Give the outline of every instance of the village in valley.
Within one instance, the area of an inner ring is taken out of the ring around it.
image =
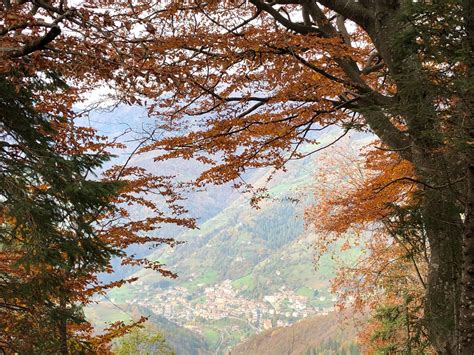
[[[136,297],[129,300],[128,304],[144,307],[151,310],[156,314],[164,317],[190,329],[194,329],[196,321],[209,321],[223,319],[236,319],[246,322],[249,326],[257,331],[261,331],[274,327],[287,326],[310,315],[321,314],[327,314],[333,309],[332,304],[336,301],[335,297],[329,300],[325,296],[321,296],[316,299],[325,307],[311,304],[309,297],[296,294],[293,290],[283,286],[275,293],[263,296],[261,300],[250,299],[242,296],[233,286],[231,280],[225,280],[219,284],[209,285],[200,285],[200,290],[198,298],[185,287],[177,286],[164,289],[155,289],[147,285],[142,285],[138,280]]]

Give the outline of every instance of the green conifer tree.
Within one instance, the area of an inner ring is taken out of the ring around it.
[[[112,207],[110,200],[117,192],[119,184],[99,181],[89,177],[93,171],[101,167],[104,162],[109,159],[108,155],[62,149],[56,127],[61,124],[63,118],[37,112],[30,91],[40,85],[52,85],[44,80],[31,78],[31,87],[16,88],[7,80],[0,78],[0,348],[7,352],[35,354],[58,353],[67,354],[72,339],[68,339],[68,325],[83,323],[80,294],[76,284],[88,279],[94,274],[105,270],[112,256],[122,253],[96,236],[95,223],[100,215]]]

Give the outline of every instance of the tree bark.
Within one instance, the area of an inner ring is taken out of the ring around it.
[[[67,329],[66,307],[66,303],[63,298],[62,300],[61,298],[60,304],[61,314],[61,318],[59,322],[59,326],[60,346],[60,354],[63,355],[67,355],[69,354],[67,341],[68,340]]]
[[[461,307],[460,311],[459,334],[459,353],[462,355],[470,355],[474,354],[474,154],[472,146],[474,139],[474,126],[473,122],[474,108],[474,58],[473,54],[474,48],[474,5],[472,0],[464,0],[464,16],[467,36],[465,43],[467,55],[466,62],[468,66],[468,83],[464,101],[466,112],[467,121],[466,128],[466,138],[467,142],[466,153],[467,166],[466,177],[467,186],[465,198],[466,202],[465,220],[462,253],[463,253]]]
[[[430,256],[425,305],[425,326],[428,332],[428,336],[436,351],[440,354],[456,354],[457,342],[456,332],[459,316],[460,283],[461,267],[461,254],[462,224],[458,211],[457,205],[444,190],[431,189],[424,194],[423,207],[423,217],[430,248]]]
[[[468,170],[468,184],[466,198],[468,200],[467,207],[465,225],[465,230],[462,249],[463,256],[462,277],[462,287],[459,332],[459,346],[461,355],[470,355],[474,354],[474,215],[474,164],[471,164]]]

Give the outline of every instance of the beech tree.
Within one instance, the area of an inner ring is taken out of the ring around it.
[[[304,156],[298,149],[303,143],[312,143],[311,131],[334,125],[340,125],[345,132],[351,129],[369,130],[378,136],[384,149],[395,152],[413,166],[415,177],[401,176],[399,181],[410,181],[422,189],[418,205],[422,218],[422,228],[427,237],[430,252],[424,314],[424,321],[430,341],[439,353],[472,353],[474,344],[472,340],[472,241],[469,182],[472,160],[471,78],[472,38],[470,2],[445,1],[434,4],[416,4],[394,1],[273,1],[249,1],[253,6],[235,3],[198,5],[193,9],[176,11],[176,27],[175,41],[186,40],[186,45],[173,47],[168,58],[176,72],[173,95],[166,103],[174,109],[160,112],[174,119],[201,123],[192,133],[158,141],[148,149],[167,149],[168,154],[158,159],[196,156],[214,166],[200,177],[203,182],[222,182],[237,178],[244,169],[266,165],[283,166],[286,159]],[[224,153],[223,163],[210,160],[207,154]],[[356,30],[346,27],[349,19]]]
[[[423,318],[424,294],[426,290],[426,273],[429,262],[428,241],[423,229],[418,197],[423,193],[412,181],[415,177],[412,165],[393,152],[379,149],[380,142],[376,141],[365,148],[342,146],[328,148],[323,157],[319,157],[321,168],[315,181],[315,204],[307,208],[305,217],[308,227],[320,236],[315,244],[317,255],[328,252],[329,246],[337,241],[341,248],[334,245],[332,252],[337,259],[338,251],[355,248],[364,250],[355,262],[342,264],[332,282],[332,290],[338,297],[337,306],[341,308],[350,307],[353,311],[365,314],[370,310],[373,317],[361,323],[359,337],[364,353],[373,354],[389,352],[402,353],[432,353]]]
[[[149,132],[147,140],[153,140],[142,151],[162,150],[155,159],[195,158],[211,166],[195,183],[222,183],[237,179],[246,169],[264,166],[282,168],[288,159],[300,158],[309,153],[300,149],[303,145],[317,143],[312,132],[338,125],[344,134],[351,130],[371,131],[380,139],[382,149],[392,152],[412,166],[413,175],[397,177],[389,185],[410,181],[419,190],[416,207],[422,219],[419,227],[428,240],[429,256],[426,286],[424,322],[430,341],[438,353],[474,354],[474,315],[472,311],[474,294],[473,185],[472,127],[473,43],[473,6],[470,0],[444,0],[414,3],[409,0],[321,0],[179,1],[151,3],[146,1],[89,1],[73,6],[64,1],[4,1],[0,46],[2,53],[1,71],[59,72],[70,85],[68,89],[45,93],[37,89],[38,109],[62,111],[83,92],[97,85],[107,85],[116,90],[116,98],[123,102],[147,105],[149,113],[157,118],[159,130],[171,131],[164,140]],[[13,85],[22,85],[27,77],[12,79]]]

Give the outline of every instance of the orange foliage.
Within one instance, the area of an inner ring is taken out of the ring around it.
[[[416,179],[413,162],[429,181],[433,157],[451,148],[453,137],[461,136],[451,115],[442,113],[442,107],[453,107],[451,96],[438,93],[425,95],[425,88],[417,87],[412,91],[399,77],[418,75],[406,71],[404,59],[399,64],[391,46],[395,30],[384,32],[382,17],[389,18],[400,14],[394,2],[381,5],[385,13],[376,6],[342,0],[298,1],[163,1],[87,0],[73,6],[63,0],[41,1],[3,1],[0,10],[0,71],[19,87],[37,74],[57,84],[54,90],[36,89],[37,109],[68,118],[57,149],[82,149],[73,134],[86,136],[95,134],[74,126],[72,107],[94,88],[107,87],[118,102],[144,105],[157,122],[157,127],[144,140],[141,152],[158,151],[156,161],[175,158],[196,159],[210,166],[194,184],[235,182],[246,169],[265,166],[280,168],[289,160],[309,155],[301,147],[317,143],[316,133],[333,126],[342,127],[340,140],[350,129],[370,130],[378,136],[385,149],[393,149],[397,154],[372,149],[365,154],[366,164],[358,163],[359,171],[348,165],[338,172],[345,175],[336,189],[323,189],[319,207],[308,212],[308,219],[328,235],[321,239],[321,251],[347,231],[360,235],[359,239],[349,239],[344,249],[357,242],[366,244],[367,258],[354,270],[346,270],[336,285],[342,291],[345,283],[357,282],[355,303],[361,308],[385,286],[400,283],[409,288],[402,280],[413,278],[413,264],[420,264],[420,247],[398,239],[393,220],[403,218],[400,212],[418,204],[416,190],[425,184]],[[192,226],[190,221],[164,215],[142,195],[152,189],[167,197],[172,213],[181,213],[169,178],[153,177],[137,168],[114,168],[106,175],[107,179],[119,179],[127,183],[117,202],[121,208],[99,217],[103,227],[102,239],[120,248],[149,241],[173,244],[172,240],[148,237],[144,235],[165,221]],[[130,221],[125,205],[137,204],[152,211],[153,217]],[[452,178],[438,172],[433,181],[442,186]],[[442,118],[426,124],[423,120],[439,111]],[[449,132],[438,141],[432,133],[437,130]],[[456,66],[444,76],[449,79],[460,68]],[[435,82],[419,77],[418,85]],[[90,140],[87,148],[102,149]],[[418,54],[416,50],[409,55],[415,62]],[[158,129],[166,131],[165,135],[154,136]],[[124,258],[127,263],[147,262]],[[371,238],[364,237],[367,229],[371,230]]]
[[[400,206],[409,205],[412,201],[416,183],[415,177],[412,165],[395,154],[381,149],[372,149],[365,151],[363,158],[350,155],[350,151],[335,153],[327,163],[328,168],[318,178],[318,191],[316,191],[318,203],[317,208],[308,211],[308,218],[318,222],[318,228],[326,232],[342,233],[351,228],[356,232],[361,232],[367,229],[368,225],[381,221],[389,216],[393,211],[391,204]],[[377,142],[371,146],[375,147],[381,143]]]
[[[154,270],[166,277],[176,278],[176,274],[166,269],[164,265],[131,255],[125,253],[126,248],[132,245],[151,244],[158,245],[167,244],[172,247],[178,243],[174,239],[156,236],[158,230],[163,224],[170,223],[191,228],[195,227],[194,220],[183,217],[185,210],[179,205],[180,197],[175,188],[172,177],[154,176],[137,167],[120,165],[115,166],[104,173],[103,181],[120,181],[121,189],[113,201],[116,207],[104,209],[97,215],[83,216],[88,223],[95,226],[96,238],[108,248],[121,251],[122,265],[140,265]],[[57,280],[62,280],[59,292],[66,289],[68,293],[67,304],[85,306],[94,301],[94,296],[104,294],[108,289],[136,281],[136,277],[104,284],[99,281],[96,270],[84,265],[72,271],[52,268],[47,265],[23,265],[21,261],[30,248],[26,244],[15,253],[11,250],[0,250],[0,273],[28,284],[28,280],[34,280],[38,283],[54,275]],[[42,302],[41,295],[42,289],[37,291],[38,304],[31,304],[24,300],[21,295],[8,298],[8,303],[0,304],[2,318],[0,322],[0,347],[6,351],[15,351],[10,344],[19,344],[22,334],[34,335],[39,340],[44,332],[52,332],[42,321],[46,307]],[[69,322],[67,328],[69,336],[68,343],[71,351],[89,351],[104,354],[109,352],[110,342],[114,337],[121,336],[144,320],[130,325],[117,323],[101,336],[96,336],[90,324]],[[66,131],[59,131],[56,150],[64,154],[92,154],[103,153],[112,148],[120,148],[120,146],[100,139],[92,129],[68,126]],[[2,210],[0,216],[4,227],[16,228],[16,220],[9,217],[9,210]],[[31,194],[47,192],[47,186],[40,184],[29,189]],[[21,235],[29,232],[23,229],[16,236],[20,246],[28,241]],[[104,270],[109,273],[114,272],[110,263]],[[66,238],[76,238],[70,232],[64,231]],[[20,351],[34,351],[25,344]],[[60,304],[61,299],[49,300]],[[132,215],[131,210],[142,211]],[[167,205],[168,213],[162,211]],[[63,254],[65,262],[69,255]],[[78,247],[83,247],[80,241]],[[153,201],[149,198],[153,194]],[[155,197],[160,196],[161,200]]]
[[[358,155],[348,147],[337,147],[328,152],[328,157],[321,172],[317,178],[318,184],[315,188],[315,205],[307,210],[305,216],[308,227],[318,233],[316,248],[318,255],[328,251],[331,244],[339,244],[342,251],[352,248],[359,249],[361,253],[356,262],[342,264],[332,284],[332,290],[338,295],[338,306],[342,308],[349,306],[357,311],[364,312],[368,309],[373,313],[382,306],[403,304],[405,299],[410,298],[409,311],[411,323],[419,325],[423,313],[422,309],[428,260],[428,250],[417,246],[407,237],[392,229],[396,222],[395,217],[397,210],[413,206],[417,201],[417,190],[419,190],[411,164],[393,153],[378,147],[380,143],[376,142],[365,148],[365,152]],[[373,317],[368,324],[363,324],[360,338],[366,352],[370,354],[390,340],[372,339],[373,335],[380,329],[381,323]],[[397,342],[406,341],[406,333],[398,336]]]
[[[195,158],[216,165],[201,176],[199,182],[222,182],[235,179],[246,168],[270,165],[283,166],[287,152],[296,157],[301,154],[295,149],[306,142],[314,142],[311,132],[334,124],[347,127],[364,123],[360,115],[348,115],[345,110],[355,106],[361,97],[353,90],[372,91],[379,97],[388,92],[389,86],[380,86],[376,71],[357,73],[348,72],[348,65],[363,67],[371,63],[372,46],[367,35],[359,30],[349,33],[350,40],[362,44],[354,46],[335,33],[319,33],[301,25],[289,31],[285,21],[271,11],[260,1],[243,2],[223,1],[196,2],[176,1],[159,3],[118,1],[88,0],[72,7],[63,1],[41,2],[21,2],[3,10],[4,20],[0,40],[3,56],[0,72],[7,73],[17,68],[36,73],[56,73],[70,84],[69,88],[52,92],[39,92],[38,110],[67,113],[82,94],[98,86],[108,86],[116,93],[115,98],[121,102],[146,105],[150,114],[157,116],[160,128],[178,130],[179,134],[149,144],[143,151],[165,149],[168,153],[159,155],[158,160],[174,157]],[[226,160],[213,159],[208,155],[223,151]],[[287,10],[294,15],[300,11],[300,5],[290,5]],[[194,126],[192,133],[182,136],[182,130]],[[41,46],[34,46],[40,39],[52,39]],[[321,13],[322,18],[331,14]]]

